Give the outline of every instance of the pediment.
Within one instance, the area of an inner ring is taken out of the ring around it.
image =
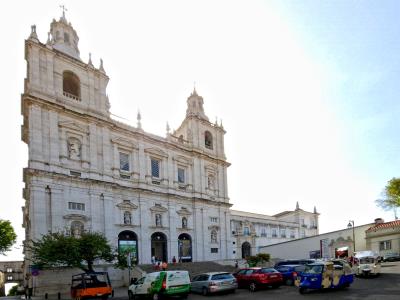
[[[208,226],[208,229],[211,230],[215,230],[219,231],[220,227],[217,225],[212,225]]]
[[[168,157],[168,154],[164,151],[158,148],[147,148],[143,151],[145,152],[156,156],[163,157]]]
[[[111,142],[124,147],[132,149],[138,149],[138,145],[132,141],[128,139],[121,137],[113,137],[111,140]]]
[[[116,205],[119,209],[124,210],[135,210],[139,207],[133,203],[129,202],[123,202],[121,203],[120,203]]]
[[[85,222],[90,220],[90,217],[80,214],[67,214],[69,215],[64,215],[63,218],[68,220],[81,221]]]
[[[156,212],[160,213],[163,213],[168,211],[168,209],[160,205],[155,205],[153,206],[149,209],[153,212],[158,213]]]
[[[186,208],[182,208],[179,210],[177,210],[177,214],[180,215],[187,216],[192,214],[193,213]]]
[[[87,127],[88,126],[85,126],[73,121],[61,121],[58,123],[59,127],[60,127],[69,129],[73,131],[86,133],[88,132]]]
[[[176,155],[178,156],[173,157],[173,161],[174,160],[183,164],[187,165],[191,165],[192,163],[192,159],[190,159],[186,157],[181,155]]]

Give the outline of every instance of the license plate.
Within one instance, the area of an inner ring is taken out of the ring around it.
[[[276,278],[278,276],[276,275],[270,275],[270,278]]]

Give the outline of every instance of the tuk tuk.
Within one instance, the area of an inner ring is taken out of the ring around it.
[[[359,251],[355,253],[355,257],[354,262],[352,269],[356,276],[368,276],[372,275],[377,276],[380,274],[381,268],[381,264],[379,255],[373,251]]]
[[[88,298],[99,298],[106,299],[113,294],[113,290],[110,282],[109,277],[107,272],[92,272],[90,273],[83,273],[77,274],[72,276],[71,293],[71,298],[77,300]]]
[[[336,264],[332,261],[321,261],[310,264],[307,264],[304,271],[300,273],[297,277],[295,281],[295,285],[299,287],[299,293],[303,294],[304,293],[312,289],[317,290],[322,289],[341,288],[345,288],[350,286],[354,279],[354,275],[350,267],[347,263]]]

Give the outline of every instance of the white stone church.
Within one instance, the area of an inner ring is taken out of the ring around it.
[[[29,37],[25,42],[25,58],[27,62],[27,72],[21,104],[23,117],[22,140],[28,145],[29,153],[28,165],[24,170],[24,196],[26,203],[23,209],[26,240],[37,239],[49,232],[64,231],[77,236],[84,230],[100,232],[116,247],[130,249],[137,263],[150,263],[152,255],[162,260],[171,261],[173,256],[183,261],[200,261],[234,259],[257,253],[259,246],[281,241],[318,234],[318,213],[305,211],[299,208],[273,216],[268,216],[230,210],[227,183],[227,169],[230,165],[225,156],[224,145],[225,131],[221,124],[211,123],[205,113],[203,106],[203,98],[194,90],[187,99],[186,116],[177,130],[162,137],[145,132],[141,127],[139,114],[136,128],[112,119],[106,89],[109,78],[101,63],[95,67],[90,58],[87,63],[81,60],[78,45],[78,35],[64,15],[57,21],[53,19],[46,44],[40,42],[33,25]]]

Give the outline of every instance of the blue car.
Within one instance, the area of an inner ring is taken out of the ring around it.
[[[283,275],[283,282],[287,285],[293,285],[296,279],[300,274],[302,272],[305,270],[305,265],[280,265],[275,269],[278,271]]]
[[[306,265],[305,270],[296,278],[295,285],[299,287],[299,293],[303,294],[309,290],[324,289],[340,288],[344,288],[349,287],[354,280],[354,275],[350,267],[347,263],[343,263],[343,265],[337,265],[330,261],[324,261],[320,262]]]

